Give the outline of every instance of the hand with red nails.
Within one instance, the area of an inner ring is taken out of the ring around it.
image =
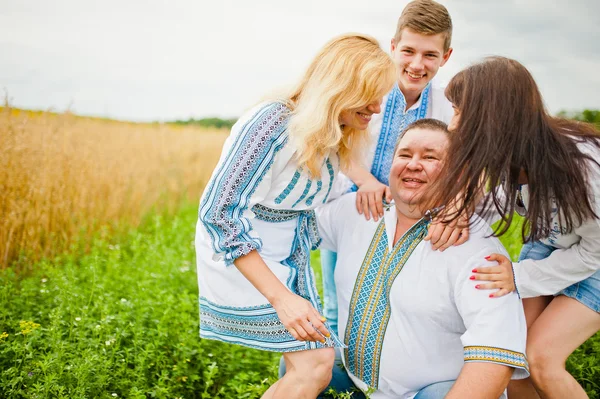
[[[479,284],[474,288],[481,289],[499,289],[491,294],[490,297],[501,297],[510,293],[516,290],[512,265],[511,261],[505,256],[494,253],[484,259],[491,261],[499,262],[497,266],[485,267],[480,267],[472,270],[473,274],[471,277],[472,280],[485,281],[489,281],[489,283]]]

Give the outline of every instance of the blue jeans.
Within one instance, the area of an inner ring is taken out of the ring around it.
[[[332,396],[327,394],[330,388],[334,389],[337,393],[352,392],[352,399],[365,399],[364,395],[354,384],[348,375],[343,365],[341,357],[342,355],[339,348],[335,348],[335,356],[334,365],[332,373],[332,378],[327,388],[323,390],[317,399],[331,398]],[[283,355],[280,359],[279,368],[279,378],[283,377],[286,371]]]
[[[562,290],[555,296],[564,295],[574,299],[596,312],[600,314],[600,270],[593,274],[593,275]],[[549,256],[556,248],[538,241],[525,243],[522,249],[519,257],[519,261],[527,259],[540,260]]]
[[[324,315],[327,319],[328,323],[333,331],[338,335],[338,307],[334,277],[334,273],[337,260],[337,253],[322,248],[320,252],[321,259],[324,305]]]
[[[415,399],[443,399],[447,395],[454,384],[455,380],[447,381],[435,383],[431,384],[420,390],[414,398]]]

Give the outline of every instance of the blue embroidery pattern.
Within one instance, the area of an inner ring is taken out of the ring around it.
[[[271,166],[275,155],[287,142],[288,138],[286,131],[289,110],[283,103],[271,103],[262,108],[244,125],[221,166],[213,175],[200,205],[199,217],[211,237],[214,253],[224,255],[225,264],[231,265],[235,259],[263,246],[260,239],[252,237],[248,234],[251,229],[250,221],[242,214],[247,208],[250,198]]]
[[[322,202],[324,204],[327,200],[332,189],[335,175],[334,170],[329,158],[326,161],[327,167],[329,174],[329,183],[328,190]]]
[[[296,170],[292,179],[285,189],[283,191],[274,201],[276,204],[280,204],[285,198],[287,198],[296,185],[301,175],[299,170]]]
[[[321,180],[318,180],[317,183],[317,189],[308,199],[307,197],[306,204],[309,206],[311,206],[317,194],[321,191],[323,184]]]
[[[200,302],[201,337],[215,339],[227,342],[240,344],[260,349],[281,352],[297,351],[327,347],[344,347],[343,342],[327,327],[332,337],[325,339],[325,343],[295,340],[280,321],[274,309],[269,305],[250,307],[226,307],[210,302],[205,298],[201,297]],[[260,205],[255,205],[252,209],[258,219],[276,223],[297,219],[295,239],[290,257],[281,263],[292,268],[291,278],[288,282],[288,287],[293,292],[310,301],[317,310],[322,313],[319,296],[316,290],[313,272],[309,265],[310,250],[318,247],[320,240],[318,233],[314,211],[297,211],[273,209]]]
[[[390,316],[389,292],[394,281],[413,251],[425,236],[429,222],[424,217],[407,231],[389,253],[388,248],[388,240],[385,230],[385,219],[380,222],[360,269],[354,288],[350,303],[349,318],[345,334],[348,349],[345,353],[346,366],[356,376],[371,387],[378,388],[380,358],[385,335]]]
[[[431,86],[430,82],[421,93],[421,103],[418,108],[410,110],[405,113],[406,101],[404,96],[396,84],[387,99],[384,115],[376,149],[371,169],[371,173],[382,183],[389,185],[389,174],[393,158],[393,151],[401,132],[411,123],[415,121],[426,117],[429,104],[429,97]]]
[[[464,362],[490,362],[523,369],[529,373],[528,363],[525,355],[521,353],[499,348],[483,346],[468,346],[464,348]]]
[[[298,199],[292,206],[292,208],[294,208],[307,196],[309,191],[312,184],[312,180],[308,179],[304,190],[300,197]]]

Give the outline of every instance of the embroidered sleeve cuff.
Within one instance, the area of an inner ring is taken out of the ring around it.
[[[504,349],[486,346],[468,346],[464,348],[464,362],[485,362],[494,363],[511,367],[515,369],[512,379],[523,379],[529,377],[529,372],[528,363],[525,355],[522,353]]]
[[[224,260],[226,266],[232,266],[234,261],[238,258],[248,254],[254,250],[259,250],[262,246],[262,242],[258,241],[245,242],[240,244],[235,247],[228,250],[223,254],[216,254],[213,256],[213,260],[216,261]]]

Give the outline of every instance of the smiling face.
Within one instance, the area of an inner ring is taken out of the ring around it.
[[[445,132],[428,128],[414,128],[407,131],[400,141],[396,150],[390,172],[390,187],[392,195],[397,207],[419,205],[427,188],[436,180],[440,172],[440,167],[445,156],[449,141]]]
[[[373,114],[378,114],[381,110],[380,105],[382,101],[381,98],[377,100],[358,109],[346,110],[342,111],[339,118],[340,122],[340,125],[361,130],[366,130],[371,119]]]
[[[452,47],[444,52],[444,45],[446,37],[444,33],[429,35],[418,33],[409,28],[405,28],[402,32],[399,40],[392,39],[391,47],[392,57],[397,67],[399,87],[405,96],[412,96],[419,95],[430,81],[437,73],[438,69],[446,63],[452,52]]]

